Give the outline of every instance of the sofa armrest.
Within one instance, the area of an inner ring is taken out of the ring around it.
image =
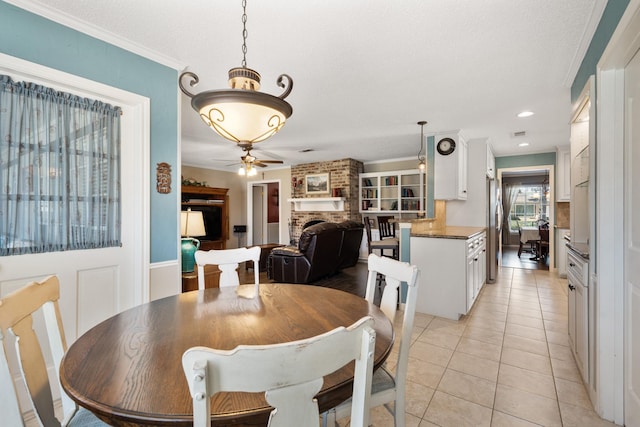
[[[271,251],[271,255],[273,256],[277,256],[300,257],[304,257],[304,255],[297,247],[293,246],[288,246],[284,247],[275,248]]]

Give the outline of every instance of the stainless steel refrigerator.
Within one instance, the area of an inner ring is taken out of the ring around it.
[[[501,236],[503,213],[500,183],[495,179],[487,179],[486,189],[487,193],[487,241],[486,272],[487,276],[486,279],[487,283],[494,283],[496,279],[497,275],[498,264],[500,256],[500,244],[499,240]]]

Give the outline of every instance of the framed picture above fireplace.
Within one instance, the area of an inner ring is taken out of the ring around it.
[[[314,174],[306,175],[305,179],[305,183],[306,193],[310,194],[314,194],[329,193],[329,173],[324,173],[320,174]]]

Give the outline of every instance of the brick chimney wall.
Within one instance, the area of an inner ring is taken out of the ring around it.
[[[297,212],[292,209],[291,216],[291,238],[297,241],[301,232],[301,228],[307,221],[320,219],[331,222],[341,222],[346,220],[363,221],[359,212],[359,199],[358,195],[359,181],[359,174],[363,172],[363,163],[353,159],[344,159],[331,161],[303,164],[291,167],[291,193],[293,198],[333,197],[333,190],[339,188],[341,192],[341,196],[345,198],[344,211],[334,212]],[[329,193],[317,194],[306,194],[305,187],[305,175],[329,173]]]

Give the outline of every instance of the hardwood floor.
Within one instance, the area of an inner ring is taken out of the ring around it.
[[[549,270],[549,260],[548,255],[543,263],[535,260],[531,260],[533,255],[529,252],[524,252],[524,250],[519,258],[517,254],[518,250],[518,246],[503,246],[502,261],[502,266],[504,267],[534,270]]]
[[[311,285],[328,287],[341,290],[364,297],[366,289],[366,284],[368,272],[367,263],[358,262],[355,266],[347,268],[334,275],[315,281]],[[250,269],[248,271],[243,268],[238,268],[240,283],[252,283],[253,279],[253,273]],[[274,281],[268,278],[266,272],[260,272],[260,283],[273,283]]]

